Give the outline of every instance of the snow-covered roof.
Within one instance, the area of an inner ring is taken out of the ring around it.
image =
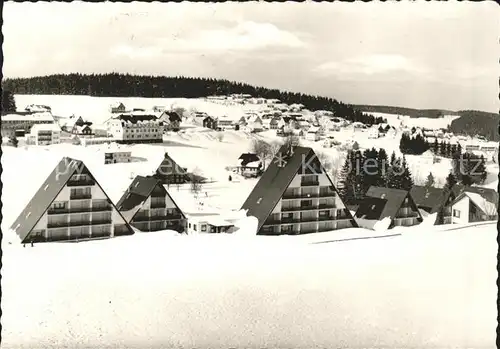
[[[31,127],[30,132],[47,131],[61,131],[60,127],[56,124],[55,123],[51,123],[49,124],[35,124]]]
[[[495,204],[490,202],[480,195],[481,194],[469,192],[465,192],[465,195],[469,197],[471,201],[473,201],[475,205],[479,207],[484,213],[494,215],[497,211],[497,209]]]
[[[40,113],[33,113],[29,114],[19,113],[14,113],[10,114],[2,115],[1,119],[4,121],[54,121],[54,119],[51,113],[49,112],[42,112]]]

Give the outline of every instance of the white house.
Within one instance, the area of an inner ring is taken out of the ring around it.
[[[187,234],[190,235],[204,234],[217,233],[232,233],[235,229],[233,223],[226,220],[218,214],[187,214]]]
[[[31,127],[30,133],[27,136],[27,143],[35,145],[44,145],[59,144],[61,141],[61,130],[59,126],[55,124],[36,124]]]
[[[131,152],[129,151],[125,151],[115,149],[107,151],[104,154],[104,164],[122,163],[126,163],[131,162]]]
[[[156,115],[138,114],[122,114],[107,121],[108,131],[117,143],[161,143],[163,140],[163,123],[159,121]]]
[[[51,107],[44,105],[39,105],[31,104],[25,107],[25,111],[27,111],[32,113],[47,112],[51,112]]]
[[[316,141],[320,140],[320,136],[319,131],[317,128],[310,128],[305,134],[305,139],[311,141]]]
[[[461,224],[484,221],[497,220],[498,193],[492,189],[475,187],[468,187],[459,195],[458,195],[451,205],[452,211],[452,223],[456,223]]]
[[[249,132],[259,132],[263,131],[263,123],[261,119],[258,115],[255,115],[248,118],[246,127]]]
[[[37,113],[25,112],[13,112],[1,116],[1,133],[3,137],[9,137],[14,135],[17,131],[21,131],[24,133],[28,133],[32,126],[36,124],[54,124],[55,120],[50,112]]]

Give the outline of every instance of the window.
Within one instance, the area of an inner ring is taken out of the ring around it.
[[[453,210],[453,217],[460,218],[460,211],[458,210]]]
[[[260,198],[257,200],[257,204],[260,204],[262,200],[262,198]]]
[[[206,232],[207,231],[207,227],[206,224],[202,224],[201,226],[201,230],[202,232]]]
[[[371,210],[374,210],[376,206],[377,205],[372,205],[371,208]]]
[[[191,228],[191,223],[188,224],[189,228]]]
[[[193,224],[193,230],[196,231],[197,231],[197,225],[195,224]]]

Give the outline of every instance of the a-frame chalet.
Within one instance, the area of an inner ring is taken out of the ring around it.
[[[320,232],[352,227],[357,227],[355,220],[340,198],[336,189],[313,150],[309,147],[291,146],[284,145],[278,152],[273,161],[266,170],[241,208],[247,210],[247,215],[256,217],[258,221],[257,235],[299,234]]]
[[[123,235],[132,235],[134,231],[118,211],[102,188],[82,161],[65,157],[58,164],[13,224],[11,229],[17,233],[22,243],[96,239],[113,237]]]
[[[141,176],[137,176],[117,204],[118,209],[125,218],[127,222],[137,229],[143,231],[174,230],[180,232],[185,231],[186,217],[169,194],[159,179],[150,176],[146,177]]]

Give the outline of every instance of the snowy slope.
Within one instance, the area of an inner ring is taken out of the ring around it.
[[[291,237],[256,237],[240,238],[230,235],[180,236],[158,233],[78,244],[43,244],[25,248],[12,245],[4,249],[2,277],[2,348],[59,348],[66,346],[73,348],[93,347],[110,348],[177,347],[181,348],[232,347],[258,348],[383,347],[393,348],[454,347],[494,348],[496,320],[496,227],[491,224],[450,231],[417,231],[399,236],[317,244],[305,237],[292,243]],[[317,239],[318,234],[312,234],[310,239]]]
[[[427,118],[423,117],[419,118],[412,118],[407,115],[402,115],[372,112],[365,112],[365,114],[370,114],[376,117],[381,117],[386,119],[389,125],[397,127],[401,126],[414,127],[419,127],[429,129],[446,129],[450,125],[452,121],[460,117],[459,115],[444,115],[440,118]]]

